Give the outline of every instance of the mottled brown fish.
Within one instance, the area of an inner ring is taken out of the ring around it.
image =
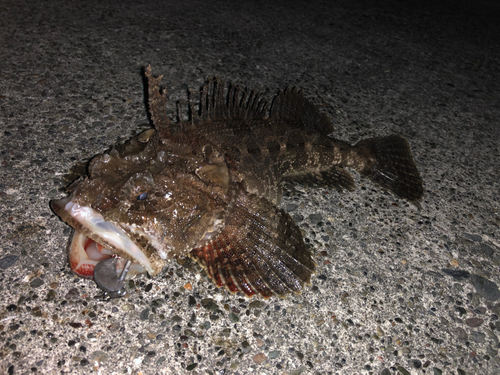
[[[300,230],[287,213],[277,207],[281,198],[283,181],[345,189],[354,189],[353,179],[345,168],[351,168],[399,196],[417,203],[423,195],[422,182],[407,141],[398,135],[362,140],[353,146],[327,136],[334,130],[331,122],[296,89],[281,91],[273,100],[269,109],[266,101],[260,94],[233,86],[226,87],[220,79],[213,80],[202,89],[199,108],[190,107],[190,120],[173,123],[166,116],[166,91],[160,92],[160,78],[154,78],[149,67],[144,71],[148,81],[149,108],[154,128],[140,134],[127,142],[93,158],[88,167],[89,176],[78,180],[68,187],[69,197],[51,202],[52,209],[76,231],[68,253],[72,270],[80,276],[92,278],[96,264],[112,256],[133,262],[129,276],[137,272],[147,272],[154,277],[170,258],[190,257],[198,262],[217,286],[224,286],[231,292],[242,291],[247,297],[258,293],[267,298],[274,294],[283,296],[290,292],[299,293],[305,284],[309,284],[316,265],[305,245]]]

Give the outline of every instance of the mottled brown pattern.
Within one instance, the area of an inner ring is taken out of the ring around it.
[[[223,286],[232,292],[240,291],[249,296],[259,293],[266,298],[274,294],[283,296],[290,292],[299,293],[310,280],[315,264],[303,241],[300,230],[287,213],[276,207],[280,200],[282,181],[304,183],[341,189],[354,189],[354,181],[345,167],[350,167],[396,194],[417,204],[423,194],[422,182],[406,140],[398,135],[364,140],[353,146],[328,137],[334,128],[326,115],[322,114],[297,89],[287,90],[278,94],[270,106],[260,94],[233,85],[226,89],[221,79],[213,80],[202,89],[199,109],[190,104],[191,120],[172,124],[166,115],[166,91],[160,93],[160,78],[154,78],[149,67],[145,73],[148,80],[149,108],[155,129],[133,138],[124,145],[116,147],[108,153],[96,156],[89,165],[89,176],[72,184],[68,190],[72,195],[72,200],[82,206],[90,207],[103,216],[105,220],[123,229],[154,262],[154,274],[158,273],[167,258],[189,256],[200,264],[217,286]],[[53,204],[54,210],[68,223],[121,256],[130,258],[127,254],[95,233],[77,223],[57,204]],[[140,193],[147,193],[147,200],[138,200]]]

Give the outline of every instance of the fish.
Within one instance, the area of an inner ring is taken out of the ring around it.
[[[210,79],[199,92],[199,102],[194,105],[191,94],[187,102],[187,120],[183,119],[183,108],[175,122],[167,116],[167,89],[160,89],[162,76],[154,77],[150,65],[143,70],[147,83],[147,102],[153,127],[91,159],[88,165],[88,175],[80,178],[67,187],[68,197],[49,202],[53,211],[75,230],[67,253],[71,269],[78,276],[97,279],[96,267],[107,259],[116,259],[116,268],[106,272],[122,275],[125,262],[131,266],[126,277],[142,273],[157,276],[170,260],[189,258],[197,262],[217,287],[223,287],[232,293],[241,293],[248,297],[259,295],[265,298],[303,292],[317,268],[311,249],[306,246],[300,229],[288,213],[278,207],[285,182],[346,190],[355,189],[354,180],[349,170],[353,170],[396,195],[418,206],[424,193],[423,182],[406,139],[398,134],[361,140],[353,145],[329,136],[334,130],[333,122],[296,88],[288,88],[280,92],[270,101],[260,92],[243,88],[239,85],[226,85],[221,78]]]

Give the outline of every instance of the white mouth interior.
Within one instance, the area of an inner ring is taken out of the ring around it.
[[[89,207],[83,206],[71,201],[71,197],[67,197],[67,202],[61,202],[64,206],[64,210],[89,231],[105,241],[108,244],[115,248],[122,250],[133,258],[138,263],[145,268],[148,273],[153,274],[154,272],[150,261],[137,245],[129,238],[123,230],[112,223],[104,220],[103,216]]]

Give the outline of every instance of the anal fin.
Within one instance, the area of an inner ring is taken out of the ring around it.
[[[284,296],[291,292],[300,293],[304,284],[310,283],[310,278],[316,266],[302,238],[300,230],[288,214],[275,206],[265,199],[252,195],[240,190],[239,195],[225,228],[219,236],[209,244],[191,251],[190,257],[198,262],[204,269],[217,286],[224,286],[231,292],[241,291],[249,297],[257,293],[268,299],[271,295]]]
[[[293,174],[291,173],[283,175],[283,181],[301,184],[310,186],[314,186],[330,188],[334,188],[338,190],[353,190],[355,186],[352,176],[344,168],[337,166],[333,166],[326,170],[306,173],[301,173]]]

